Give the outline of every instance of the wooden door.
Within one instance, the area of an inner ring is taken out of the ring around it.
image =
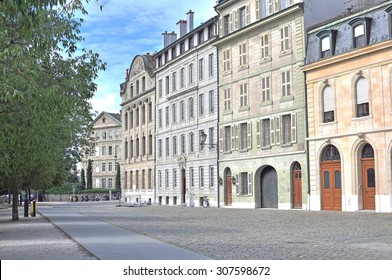
[[[232,205],[232,181],[231,174],[227,174],[226,177],[226,185],[225,183],[226,189],[226,193],[225,191],[226,196],[225,201],[227,206],[228,205]]]
[[[366,210],[375,210],[375,187],[376,189],[375,181],[375,177],[374,158],[366,158],[362,159],[362,185],[363,205],[363,209]]]
[[[332,163],[322,163],[321,168],[321,177],[322,199],[322,210],[326,210],[341,211],[342,209],[342,201],[341,178],[341,171],[340,162],[334,162]]]
[[[264,208],[278,208],[278,182],[277,173],[276,171],[273,167],[269,166],[262,171],[261,176],[261,207]]]
[[[301,170],[293,170],[293,208],[297,209],[301,209],[302,207],[302,174]]]

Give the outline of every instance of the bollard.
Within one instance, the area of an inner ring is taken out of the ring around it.
[[[28,207],[28,202],[27,197],[24,201],[24,217],[28,217],[28,211],[29,205]]]
[[[30,211],[30,215],[31,217],[35,217],[36,215],[36,201],[34,200],[33,199],[32,204]]]

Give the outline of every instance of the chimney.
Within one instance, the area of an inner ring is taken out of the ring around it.
[[[171,44],[169,42],[169,35],[167,31],[166,30],[163,34],[162,32],[162,45],[164,49],[167,45]]]
[[[185,20],[180,20],[177,24],[177,39],[181,38],[183,36],[187,33],[187,21]]]
[[[193,13],[191,9],[187,14],[187,33],[188,33],[194,29],[194,11]]]
[[[177,35],[173,30],[172,33],[169,34],[169,44],[170,44],[176,41],[177,39]]]

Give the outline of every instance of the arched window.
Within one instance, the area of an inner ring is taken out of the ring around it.
[[[365,78],[361,78],[357,81],[356,86],[356,117],[360,117],[369,116],[369,87],[368,82]]]
[[[340,154],[338,150],[335,146],[331,145],[328,145],[324,150],[322,156],[322,162],[329,161],[340,160]]]
[[[334,113],[335,103],[334,92],[331,86],[326,86],[323,92],[323,121],[324,123],[333,122],[334,120]]]

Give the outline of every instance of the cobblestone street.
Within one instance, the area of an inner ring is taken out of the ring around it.
[[[344,259],[351,260],[392,259],[392,215],[367,212],[348,213],[344,212],[323,212],[284,210],[212,208],[196,208],[176,206],[119,207],[112,203],[77,203],[67,204],[58,207],[70,207],[72,210],[141,234],[217,259],[243,259],[294,260],[303,259],[307,260],[322,259],[335,260]]]

